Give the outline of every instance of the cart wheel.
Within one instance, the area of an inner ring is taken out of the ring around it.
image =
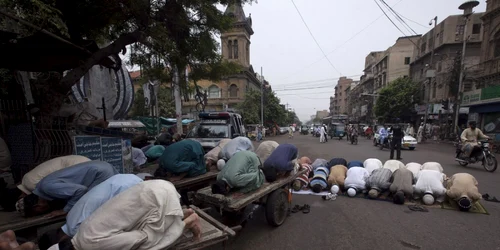
[[[289,205],[287,192],[283,189],[279,188],[281,189],[276,190],[269,195],[267,199],[266,208],[266,218],[268,222],[271,226],[277,227],[283,224],[288,214]]]

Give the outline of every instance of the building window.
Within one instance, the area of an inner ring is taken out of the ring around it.
[[[465,25],[457,25],[456,28],[456,35],[463,35],[464,33]]]
[[[232,46],[232,42],[230,39],[228,42],[228,58],[231,59],[232,59],[232,53],[233,49]]]
[[[233,44],[234,50],[233,55],[234,59],[238,59],[239,54],[238,49],[238,40],[234,40]]]
[[[420,52],[422,54],[424,54],[426,50],[427,44],[428,43],[424,43],[421,45]]]
[[[404,59],[404,63],[405,65],[409,65],[410,63],[410,57],[405,57]]]
[[[481,30],[481,25],[480,23],[478,24],[473,24],[472,30],[472,34],[479,34]]]
[[[229,96],[232,98],[237,98],[238,96],[238,87],[234,84],[232,84],[229,88]]]
[[[208,98],[220,98],[220,88],[215,85],[213,85],[208,88]]]
[[[246,59],[249,64],[250,61],[250,45],[251,44],[247,43],[246,48]]]

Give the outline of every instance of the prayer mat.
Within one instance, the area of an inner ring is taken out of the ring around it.
[[[474,203],[471,208],[468,212],[471,213],[484,214],[489,215],[489,214],[485,207],[478,201]],[[441,208],[444,209],[449,210],[453,210],[460,211],[457,203],[453,201],[447,199],[441,204]]]

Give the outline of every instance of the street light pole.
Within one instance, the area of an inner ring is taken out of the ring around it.
[[[456,96],[456,105],[454,124],[454,128],[456,129],[458,125],[458,121],[460,108],[461,96],[460,94],[463,86],[463,81],[465,70],[465,59],[466,47],[468,38],[467,33],[467,23],[468,25],[470,14],[471,16],[473,12],[473,8],[479,5],[479,1],[467,1],[460,5],[459,9],[463,10],[465,22],[463,36],[463,41],[461,61],[460,72],[459,84]]]
[[[432,34],[433,34],[432,45],[431,56],[430,60],[430,64],[429,69],[434,70],[433,58],[434,58],[435,45],[436,43],[434,33],[436,30],[437,23],[438,17],[436,16],[435,18],[431,19],[431,20],[429,24],[431,26],[434,21],[434,26]],[[430,99],[430,94],[432,90],[432,82],[433,74],[435,74],[435,71],[433,71],[429,77],[428,75],[429,87],[429,96],[428,100],[431,100]],[[425,128],[427,123],[428,113],[429,107],[428,109],[429,104],[428,101],[427,101],[425,105],[426,106],[424,120],[424,128]]]

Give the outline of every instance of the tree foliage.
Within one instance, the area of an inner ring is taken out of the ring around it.
[[[163,82],[168,82],[172,78],[171,69],[178,68],[181,74],[188,65],[196,69],[196,65],[206,65],[198,68],[195,77],[219,78],[221,75],[234,70],[234,66],[224,63],[219,53],[220,45],[215,36],[230,28],[233,20],[231,16],[227,16],[216,6],[236,2],[251,2],[251,0],[161,0],[157,1],[141,0],[115,0],[111,1],[91,0],[18,0],[14,1],[6,0],[0,0],[0,8],[16,15],[23,19],[70,41],[77,43],[83,40],[94,40],[100,45],[100,49],[92,54],[76,68],[71,70],[61,79],[60,83],[56,89],[61,93],[68,93],[72,85],[76,82],[92,67],[98,64],[106,58],[112,56],[118,61],[117,68],[121,62],[117,54],[126,52],[126,48],[130,45],[131,55],[131,63],[141,66],[146,77]],[[27,36],[38,31],[24,26],[23,31]],[[180,77],[185,84],[185,77]]]
[[[173,106],[174,101],[172,97],[170,89],[164,87],[160,87],[158,95],[158,105],[160,116],[170,118],[175,118],[175,109],[174,104]],[[132,108],[132,114],[135,116],[149,116],[150,112],[150,109],[146,108],[145,104],[144,91],[142,87],[136,91]]]
[[[293,123],[300,123],[300,121],[296,115],[294,111],[286,111],[280,104],[280,99],[276,96],[274,92],[270,91],[264,91],[264,124],[267,126],[271,126],[276,124],[280,126],[286,126]],[[261,104],[261,95],[260,91],[251,90],[245,94],[245,100],[236,107],[241,114],[245,123],[248,124],[260,124],[261,120]]]
[[[375,113],[379,120],[385,122],[391,122],[395,118],[405,119],[407,117],[413,114],[415,111],[414,105],[419,103],[419,86],[408,78],[399,78],[389,83],[386,87],[381,89],[375,107]]]

